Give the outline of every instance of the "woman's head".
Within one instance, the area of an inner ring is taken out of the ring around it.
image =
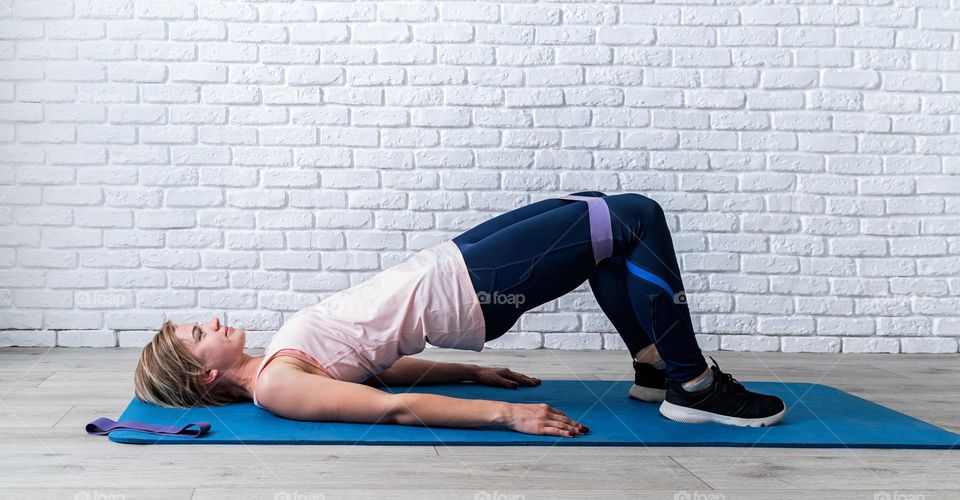
[[[176,407],[217,406],[237,400],[229,379],[230,371],[244,359],[245,331],[220,324],[218,317],[203,324],[188,322],[177,324],[167,320],[151,341],[142,350],[134,378],[136,396],[144,401],[161,406]]]

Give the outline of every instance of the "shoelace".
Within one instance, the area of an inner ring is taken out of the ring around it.
[[[716,368],[715,376],[719,374],[720,378],[719,383],[722,383],[725,388],[730,388],[731,391],[735,393],[742,394],[746,392],[746,388],[730,374],[722,371],[712,356],[710,358]]]

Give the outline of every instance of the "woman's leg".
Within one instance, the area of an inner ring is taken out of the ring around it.
[[[601,309],[611,322],[623,340],[631,358],[636,359],[638,353],[642,351],[646,354],[651,345],[650,334],[637,318],[629,299],[629,294],[626,284],[627,269],[625,255],[616,253],[598,262],[594,271],[588,279],[593,293]],[[599,191],[585,191],[573,195],[603,198],[607,195]],[[656,349],[652,349],[652,354],[649,358],[651,362],[659,358]],[[611,224],[615,220],[611,216]]]
[[[556,198],[551,198],[507,212],[483,223],[452,239],[462,253],[480,302],[487,328],[486,340],[493,340],[505,334],[523,313],[570,291],[585,281],[594,268],[588,218],[584,204]],[[514,289],[523,283],[540,285]]]
[[[490,219],[453,238],[463,255],[474,286],[480,298],[486,324],[486,341],[496,339],[509,330],[522,313],[551,299],[546,299],[539,303],[532,302],[536,298],[517,295],[507,296],[503,294],[509,282],[529,269],[531,261],[530,254],[536,251],[529,247],[522,251],[513,244],[514,235],[523,233],[524,228],[536,227],[545,220],[543,214],[571,204],[569,200],[551,198],[520,207]],[[537,220],[519,227],[521,223],[539,216]],[[583,223],[587,223],[586,213],[582,213]],[[507,248],[496,248],[506,242]],[[577,209],[567,214],[576,216]],[[588,238],[585,245],[590,245]],[[539,297],[543,294],[533,294]]]
[[[572,200],[554,199],[540,201],[542,211],[527,217],[511,216],[502,218],[503,225],[491,224],[485,231],[485,236],[461,248],[487,321],[487,340],[495,339],[507,331],[523,313],[576,288],[600,269],[598,301],[634,354],[652,341],[656,342],[668,367],[668,375],[679,383],[703,374],[706,367],[695,338],[690,320],[677,316],[688,310],[674,307],[674,289],[683,291],[678,276],[665,283],[674,283],[668,302],[663,302],[661,282],[635,278],[634,268],[660,270],[660,266],[669,269],[669,260],[677,268],[671,241],[640,245],[645,237],[662,237],[666,226],[662,211],[654,201],[633,193],[603,198],[610,208],[614,255],[597,263],[594,258],[587,204]],[[663,227],[655,227],[645,236],[645,225],[658,226],[657,212]],[[668,249],[670,255],[656,255]],[[586,192],[579,195],[602,194],[594,192]],[[621,279],[611,276],[619,271]],[[646,262],[652,256],[656,262]]]
[[[623,303],[622,290],[626,290],[626,298],[636,318],[666,364],[668,377],[678,383],[686,382],[701,376],[708,368],[697,342],[685,295],[676,254],[664,212],[658,203],[635,192],[604,197],[611,215],[614,246],[610,272],[599,276],[601,290],[618,289],[615,300]]]
[[[525,205],[496,216],[481,223],[453,238],[453,240],[461,250],[510,225],[565,204],[556,199],[545,199],[540,201]]]

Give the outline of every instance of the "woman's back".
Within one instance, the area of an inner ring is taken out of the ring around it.
[[[333,378],[344,381],[361,382],[387,369],[402,356],[422,352],[427,341],[434,346],[482,351],[485,327],[481,308],[460,251],[452,241],[448,240],[418,252],[405,261],[380,272],[362,283],[335,293],[319,303],[302,309],[288,319],[270,342],[257,372],[258,376],[276,354],[287,348],[302,353],[296,356],[320,367]]]

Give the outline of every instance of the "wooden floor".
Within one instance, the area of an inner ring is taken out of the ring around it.
[[[84,425],[98,416],[118,417],[131,395],[137,349],[0,348],[0,498],[54,498],[114,500],[138,498],[263,498],[277,500],[324,500],[338,498],[456,498],[497,500],[654,498],[703,500],[844,498],[906,500],[960,498],[960,451],[656,447],[302,446],[141,446],[112,443],[106,438],[85,435]],[[744,353],[713,353],[722,367],[742,380],[803,381],[828,384],[960,433],[960,359],[955,355],[891,355]],[[419,356],[505,367],[542,378],[591,378],[628,380],[633,375],[623,351],[485,351],[481,353],[429,349]]]

